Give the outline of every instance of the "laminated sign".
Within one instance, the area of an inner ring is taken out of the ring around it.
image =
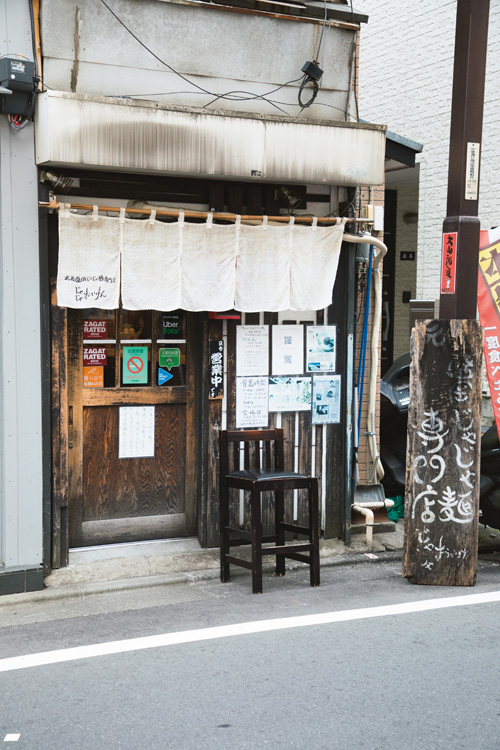
[[[148,384],[148,346],[142,346],[136,347],[132,346],[125,346],[123,349],[123,384]]]

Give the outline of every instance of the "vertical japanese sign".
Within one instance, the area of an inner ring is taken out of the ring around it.
[[[437,585],[474,585],[476,571],[480,475],[479,470],[480,454],[479,437],[480,431],[481,327],[476,320],[417,320],[413,329],[408,424],[415,427],[408,432],[407,473],[405,500],[405,537],[403,559],[403,575],[413,583]]]
[[[209,389],[209,399],[222,399],[224,395],[223,368],[224,364],[224,343],[222,339],[209,340],[209,355],[210,359],[209,366],[209,376],[210,380]]]
[[[497,429],[500,435],[500,228],[493,230],[481,232],[480,241],[478,287],[478,305],[480,321],[484,332],[484,357]]]
[[[457,232],[443,233],[442,261],[441,272],[441,294],[455,294],[456,273],[457,239]]]

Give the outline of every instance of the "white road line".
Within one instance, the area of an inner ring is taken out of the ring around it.
[[[4,672],[88,658],[201,641],[315,625],[329,624],[370,618],[414,613],[461,606],[500,602],[500,591],[487,593],[466,595],[381,606],[277,619],[273,619],[156,635],[69,648],[18,656],[0,660],[0,672]]]
[[[4,738],[4,742],[16,742],[20,739],[20,735],[19,733],[13,734],[15,733],[9,733],[11,734],[6,734]]]

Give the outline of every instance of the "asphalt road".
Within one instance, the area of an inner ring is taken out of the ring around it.
[[[0,702],[0,740],[8,746],[40,750],[114,748],[164,748],[175,750],[322,749],[500,749],[499,633],[500,601],[482,601],[500,591],[500,559],[479,562],[478,581],[474,588],[414,587],[400,577],[401,563],[377,561],[322,569],[321,588],[309,588],[307,570],[296,571],[279,580],[267,575],[262,596],[252,595],[249,574],[238,574],[230,584],[195,579],[192,583],[0,607],[0,671]],[[20,669],[15,657],[48,652],[46,665],[32,666],[33,656]],[[116,653],[98,655],[99,645],[117,641]],[[66,649],[90,646],[82,659]],[[171,643],[175,632],[186,642]],[[131,644],[129,639],[150,638]]]

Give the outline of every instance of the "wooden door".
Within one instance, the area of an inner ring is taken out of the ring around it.
[[[72,547],[194,535],[196,517],[195,367],[193,337],[196,333],[196,316],[180,311],[173,312],[88,310],[68,310],[68,347],[69,543]]]

